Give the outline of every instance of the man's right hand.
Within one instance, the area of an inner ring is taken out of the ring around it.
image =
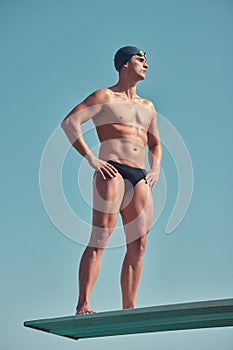
[[[118,172],[116,168],[107,162],[98,158],[94,157],[87,157],[89,163],[96,171],[100,173],[100,174],[104,180],[115,177]]]

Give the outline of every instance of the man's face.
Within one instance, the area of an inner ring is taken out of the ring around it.
[[[149,67],[147,63],[146,58],[142,56],[135,55],[131,57],[131,58],[128,62],[128,70],[130,73],[131,74],[138,75],[136,76],[141,79],[138,80],[144,80],[146,75],[147,68]]]

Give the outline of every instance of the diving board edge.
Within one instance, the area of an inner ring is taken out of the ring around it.
[[[178,304],[173,304],[131,309],[112,311],[101,312],[96,314],[88,315],[70,316],[27,321],[24,322],[24,326],[27,327],[77,340],[83,338],[104,337],[118,335],[136,334],[141,333],[158,332],[182,330],[218,327],[226,327],[233,326],[233,298],[227,299],[211,300]]]

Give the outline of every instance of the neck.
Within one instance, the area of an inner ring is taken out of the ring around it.
[[[127,97],[127,99],[132,100],[136,97],[136,83],[135,81],[131,81],[120,78],[117,84],[113,87],[116,92],[120,92],[121,93]]]

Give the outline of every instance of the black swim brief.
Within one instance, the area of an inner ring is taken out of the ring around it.
[[[123,178],[124,179],[130,181],[133,186],[134,187],[140,180],[145,179],[146,173],[146,169],[139,168],[130,166],[123,164],[110,160],[107,161],[107,162],[115,167]]]

